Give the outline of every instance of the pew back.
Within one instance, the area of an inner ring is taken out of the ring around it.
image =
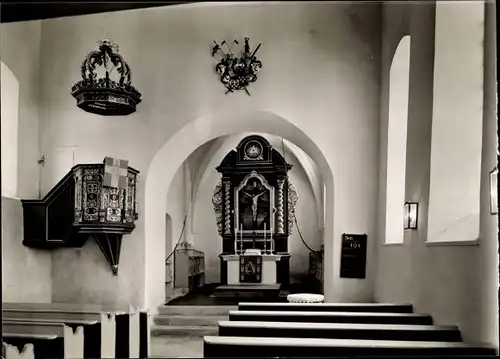
[[[252,321],[295,322],[352,323],[404,324],[423,325],[433,325],[432,317],[424,314],[406,313],[379,313],[375,312],[371,313],[359,312],[320,312],[298,311],[230,311],[229,318],[232,321]]]
[[[403,325],[332,323],[283,322],[231,321],[219,321],[219,336],[248,337],[289,337],[312,338],[349,339],[399,340],[418,341],[451,341],[456,342],[461,341],[461,334],[456,326]]]
[[[250,302],[240,302],[238,305],[238,310],[247,311],[315,311],[326,312],[330,311],[341,312],[365,312],[410,313],[414,312],[411,304],[370,303],[276,303],[272,302],[266,303],[258,302],[254,303]]]
[[[367,340],[326,339],[310,338],[277,338],[255,337],[211,337],[204,337],[204,357],[229,357],[236,358],[241,357],[327,357],[332,358],[354,356],[385,356],[409,356],[450,355],[456,357],[476,355],[494,355],[496,351],[493,347],[455,342],[435,342]]]

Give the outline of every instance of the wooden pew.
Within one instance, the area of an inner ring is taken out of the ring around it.
[[[218,326],[219,330],[218,332],[219,336],[247,337],[288,337],[338,339],[362,339],[385,340],[424,341],[458,342],[462,341],[461,334],[456,326],[399,325],[373,324],[329,323],[274,322],[236,321],[220,321]]]
[[[375,313],[353,312],[337,312],[283,311],[230,311],[229,316],[229,321],[236,321],[287,322],[336,323],[395,324],[424,325],[432,325],[433,321],[431,315],[408,313]]]
[[[326,312],[330,311],[343,312],[372,312],[405,313],[413,313],[413,308],[411,304],[364,303],[271,303],[256,303],[240,302],[238,305],[238,310],[245,311],[316,311],[322,311]]]
[[[100,333],[101,323],[96,320],[87,320],[49,319],[39,319],[28,316],[14,317],[7,314],[7,320],[4,316],[4,323],[8,323],[12,324],[17,323],[27,323],[34,328],[37,327],[42,326],[46,323],[57,324],[70,328],[73,334],[82,332],[83,358],[99,358],[101,354],[100,347],[95,344],[101,342],[101,337]]]
[[[301,338],[239,337],[226,337],[206,336],[204,340],[204,358],[223,357],[239,358],[246,357],[258,358],[269,357],[300,357],[304,358],[319,357],[327,357],[332,358],[356,356],[369,357],[375,357],[402,356],[406,357],[419,356],[436,356],[449,355],[455,357],[468,357],[474,355],[481,355],[494,356],[496,352],[495,348],[487,346],[470,344],[459,342],[434,342],[400,341],[357,340],[335,339]]]
[[[3,341],[2,344],[2,358],[9,359],[35,359],[34,352],[34,343],[39,342],[43,340],[45,341],[57,339],[56,335],[23,334],[19,333],[3,333],[2,336]]]
[[[84,358],[115,358],[116,350],[115,351],[116,335],[116,325],[114,316],[103,313],[99,313],[88,311],[61,311],[37,309],[7,309],[2,312],[3,320],[22,320],[27,322],[31,322],[33,327],[37,326],[41,322],[48,322],[62,323],[74,328],[83,327],[84,344]],[[85,325],[86,321],[90,324]]]
[[[132,307],[95,304],[65,303],[3,303],[4,313],[16,312],[15,316],[22,312],[37,313],[30,316],[41,319],[45,318],[58,319],[90,319],[88,318],[77,318],[69,313],[78,313],[82,315],[98,315],[101,321],[110,322],[104,327],[112,327],[115,333],[113,337],[101,338],[101,349],[105,351],[97,357],[110,358],[148,358],[150,351],[150,322],[149,313],[145,310],[140,311]],[[112,345],[114,349],[109,348]]]
[[[13,321],[2,321],[3,326],[4,336],[3,340],[9,344],[23,347],[27,344],[34,344],[34,355],[35,359],[55,358],[76,359],[84,359],[83,330],[79,329],[75,332],[69,327],[61,323],[56,323],[38,322],[35,326],[33,322]],[[41,336],[37,338],[32,335]],[[35,338],[35,342],[31,341]]]

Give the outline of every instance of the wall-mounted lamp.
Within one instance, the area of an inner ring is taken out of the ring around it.
[[[498,189],[497,185],[498,167],[495,167],[490,173],[490,213],[493,215],[498,214]]]
[[[418,217],[418,203],[414,202],[406,202],[404,205],[404,229],[417,229]]]

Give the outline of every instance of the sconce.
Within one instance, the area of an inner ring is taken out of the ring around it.
[[[498,190],[497,183],[498,167],[495,167],[490,173],[490,213],[493,215],[498,214]]]
[[[406,202],[404,205],[404,229],[417,229],[418,217],[418,203],[414,202]]]

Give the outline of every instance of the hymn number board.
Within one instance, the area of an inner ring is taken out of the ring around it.
[[[366,275],[366,262],[367,240],[367,234],[343,234],[342,237],[341,265],[340,272],[340,277],[345,278],[355,278],[364,279]]]

